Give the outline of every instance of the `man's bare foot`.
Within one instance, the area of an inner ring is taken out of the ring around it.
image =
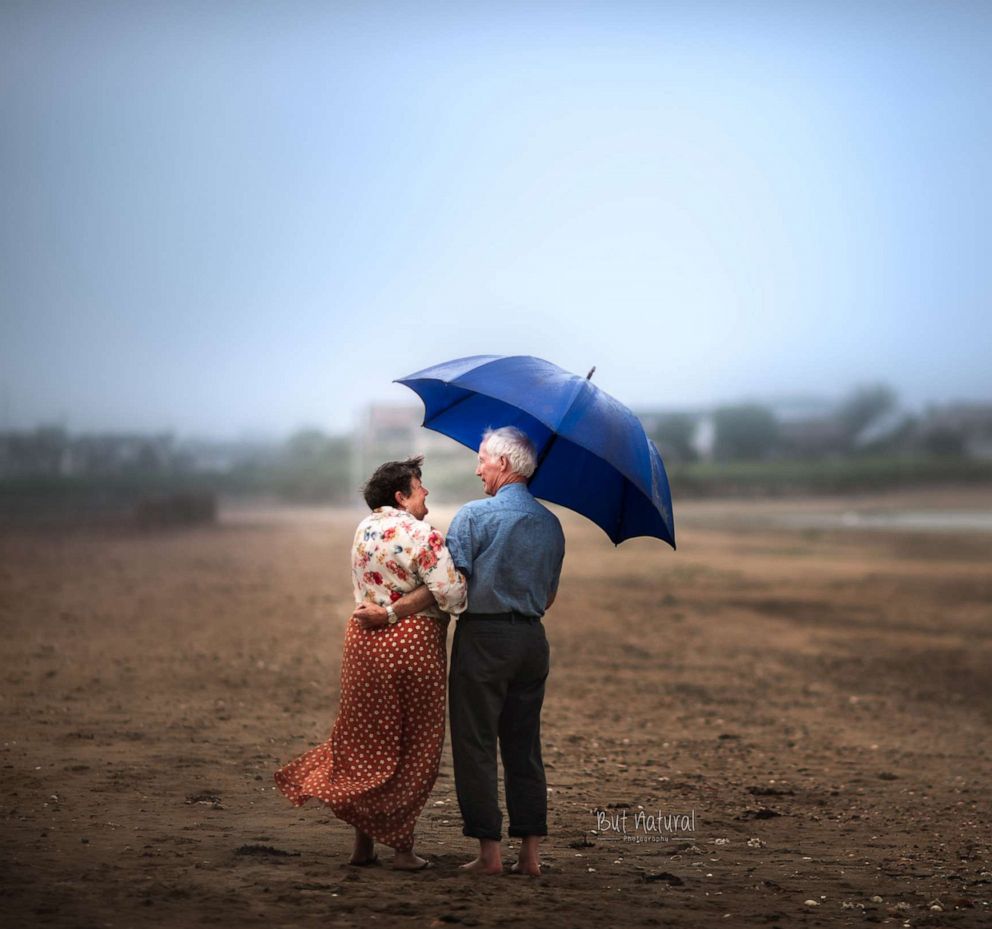
[[[482,875],[498,875],[503,873],[503,866],[500,841],[495,839],[479,839],[479,856],[471,862],[461,866],[461,870]]]
[[[393,870],[410,871],[417,871],[429,869],[432,866],[429,860],[419,857],[411,851],[407,852],[396,852],[392,865]]]
[[[539,846],[542,840],[541,836],[530,835],[522,838],[517,862],[511,869],[511,873],[537,877],[541,876],[541,870],[539,854]]]
[[[503,868],[502,861],[498,859],[494,860],[485,860],[481,856],[468,863],[460,866],[460,870],[475,873],[487,875],[498,875],[503,873]]]

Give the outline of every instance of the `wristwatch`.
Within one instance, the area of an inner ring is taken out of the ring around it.
[[[387,620],[387,624],[391,626],[398,623],[399,619],[392,604],[386,606]]]

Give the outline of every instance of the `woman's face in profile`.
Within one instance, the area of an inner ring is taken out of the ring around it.
[[[411,492],[409,496],[404,495],[399,491],[397,495],[401,508],[419,520],[424,519],[428,512],[426,501],[429,492],[419,478],[413,477],[411,481]]]

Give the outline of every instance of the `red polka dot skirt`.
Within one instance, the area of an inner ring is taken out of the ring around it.
[[[446,633],[435,619],[414,615],[394,626],[365,631],[353,620],[349,621],[343,650],[340,705],[329,739],[278,770],[274,778],[281,792],[297,807],[312,798],[325,802],[339,818],[398,851],[413,848],[415,824],[436,780],[445,735]]]

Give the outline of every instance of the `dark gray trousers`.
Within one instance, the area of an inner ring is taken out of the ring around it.
[[[503,762],[505,793],[511,836],[547,835],[547,790],[540,743],[540,717],[549,665],[549,647],[543,625],[538,621],[508,614],[502,619],[488,614],[466,614],[458,619],[452,649],[449,682],[449,709],[456,790],[466,837],[500,840],[502,822],[497,785],[497,741]]]

